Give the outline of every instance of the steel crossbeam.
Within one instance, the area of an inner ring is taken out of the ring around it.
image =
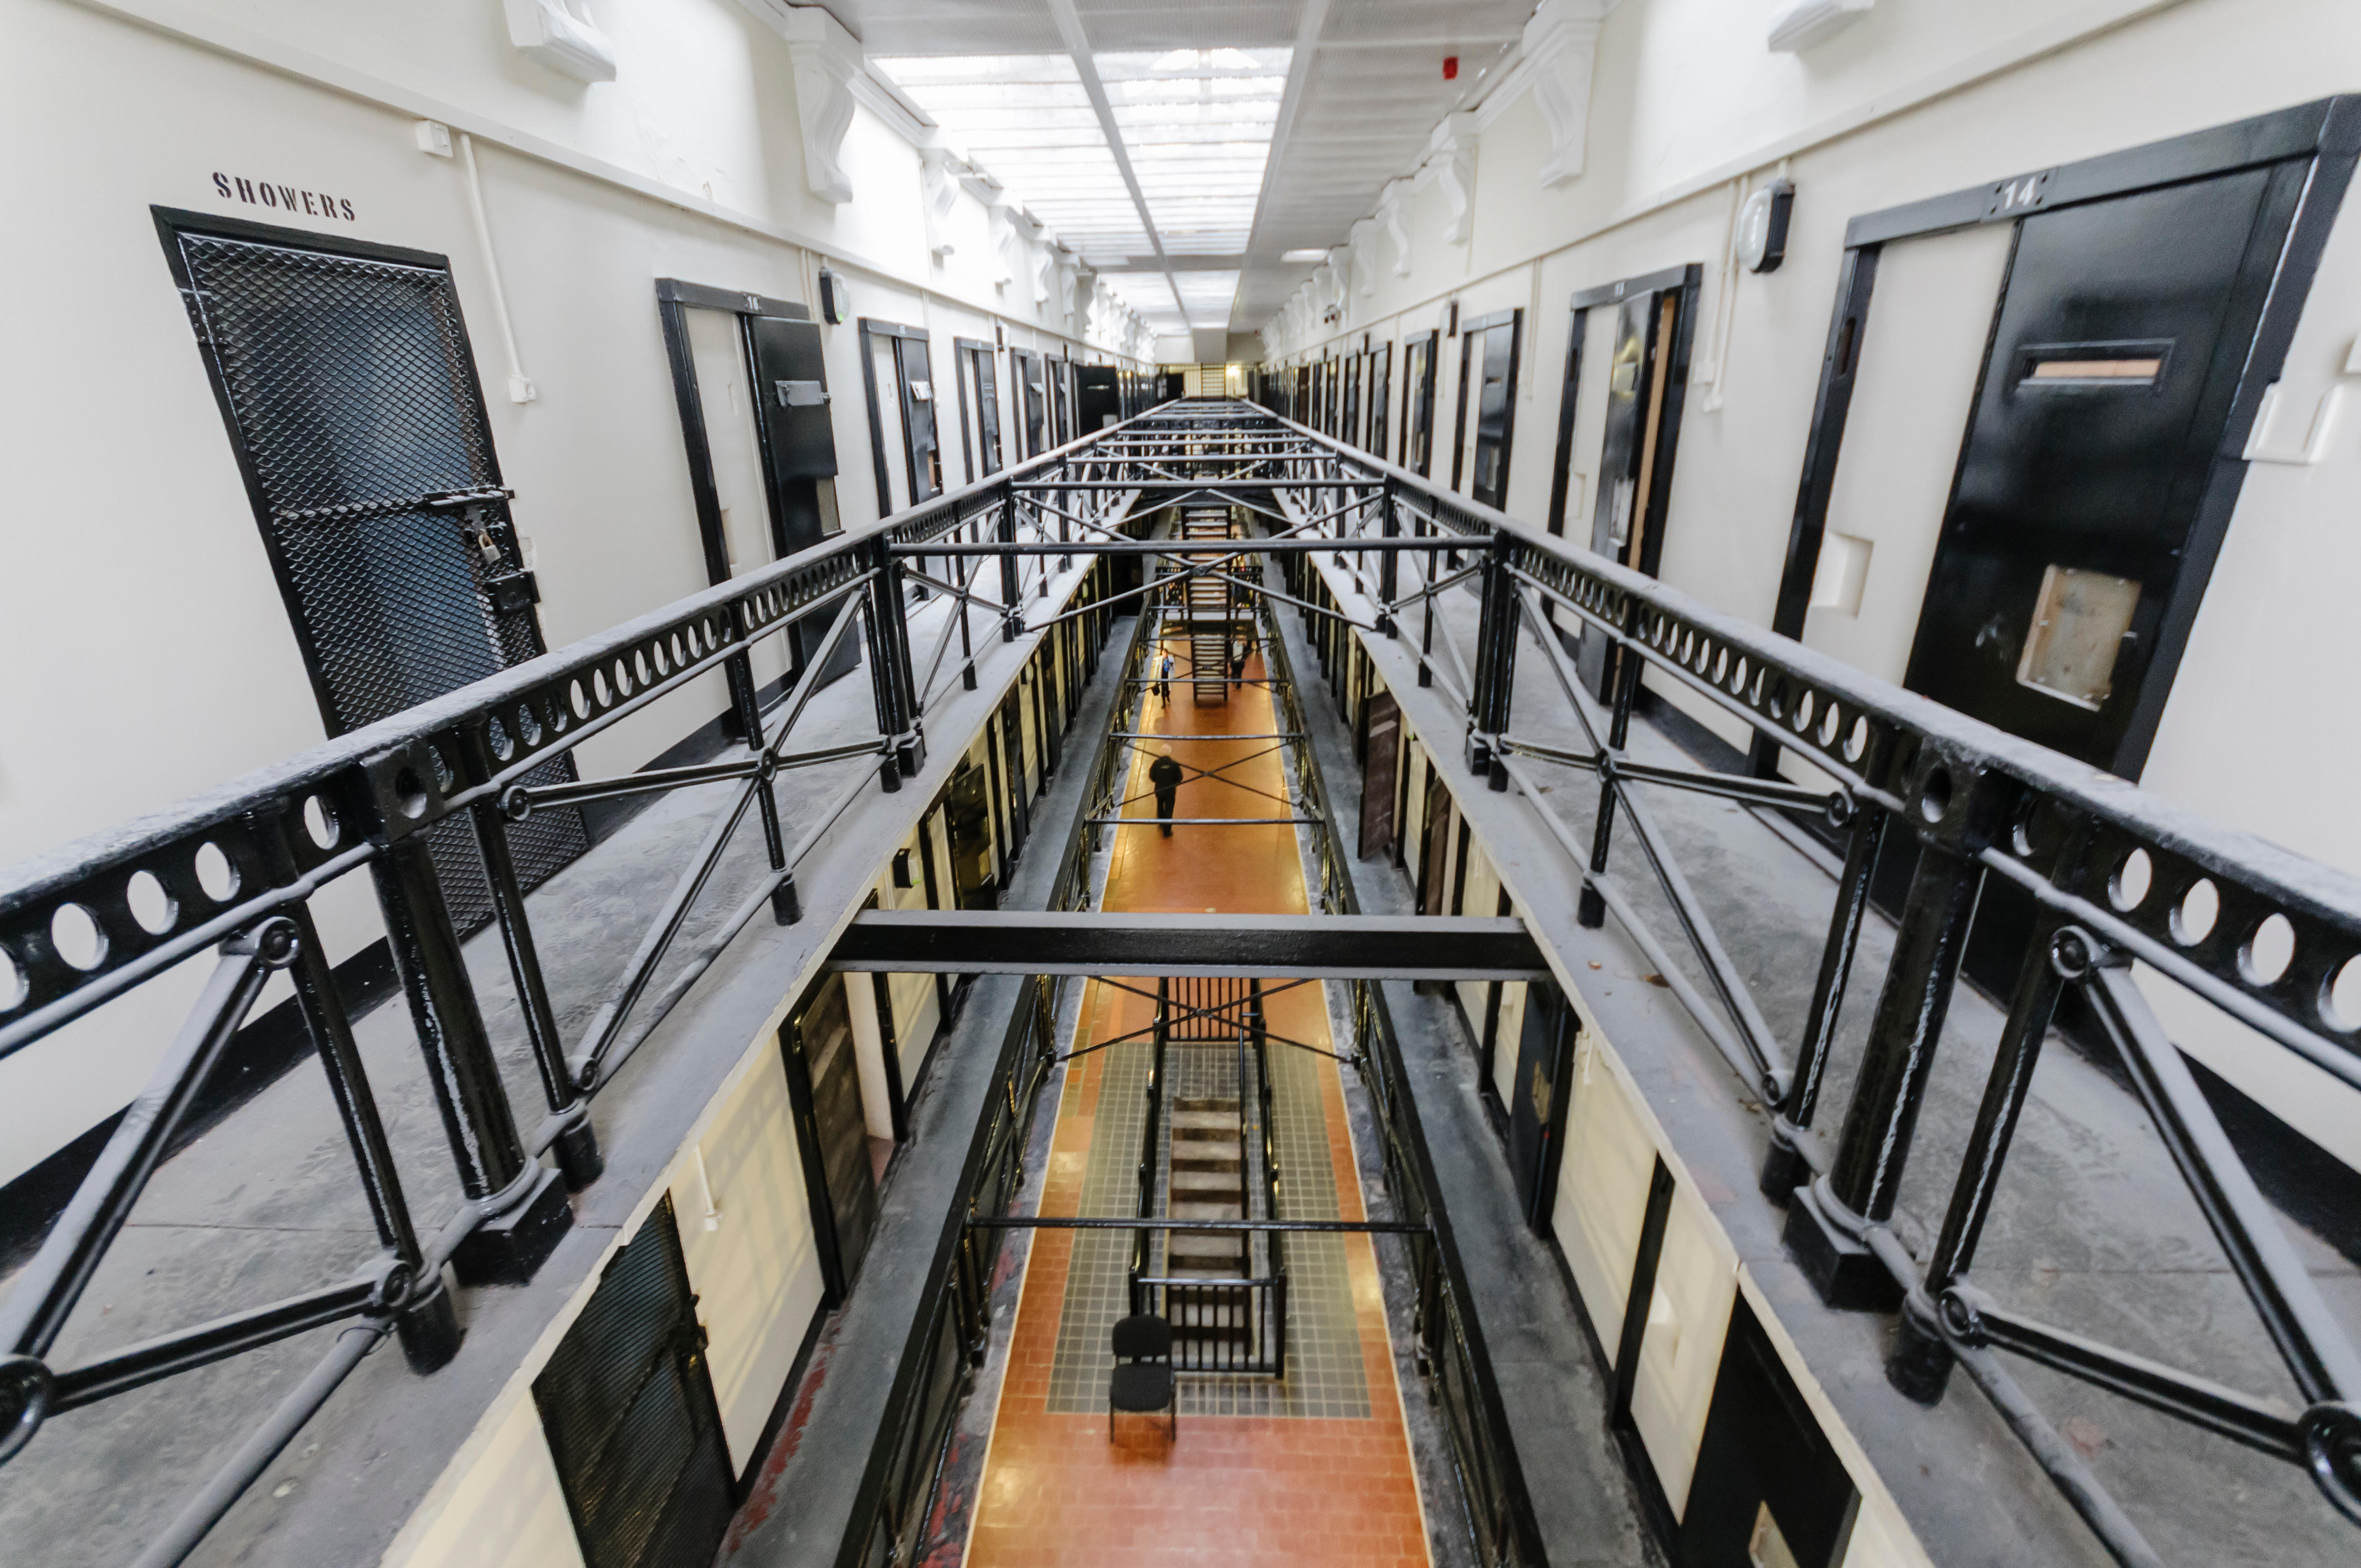
[[[872,910],[856,915],[830,957],[831,967],[852,971],[1498,981],[1544,979],[1547,966],[1523,922],[1512,918],[1343,916],[1191,915]],[[1156,818],[1123,818],[1124,825],[1152,825]]]

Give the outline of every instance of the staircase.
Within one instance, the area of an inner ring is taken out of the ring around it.
[[[1176,1220],[1241,1220],[1246,1218],[1245,1151],[1239,1102],[1235,1096],[1176,1098],[1170,1118],[1170,1213]],[[1250,1242],[1245,1233],[1174,1232],[1169,1235],[1166,1277],[1175,1279],[1238,1279],[1250,1273]],[[1243,1294],[1176,1291],[1171,1310],[1176,1340],[1239,1343],[1248,1338],[1249,1315]]]
[[[1196,704],[1226,703],[1228,691],[1226,670],[1235,609],[1235,589],[1225,581],[1208,576],[1191,578],[1184,587],[1183,614],[1189,631],[1192,699]],[[1234,536],[1229,509],[1224,506],[1199,506],[1183,509],[1180,537],[1187,540],[1227,541]]]

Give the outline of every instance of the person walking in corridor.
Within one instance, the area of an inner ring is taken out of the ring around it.
[[[1172,836],[1171,819],[1174,815],[1178,789],[1183,778],[1183,769],[1174,759],[1169,743],[1159,745],[1157,753],[1148,769],[1148,777],[1154,791],[1162,836],[1168,838]]]
[[[1169,708],[1170,703],[1170,686],[1175,665],[1174,657],[1168,652],[1162,657],[1154,690],[1158,700]]]
[[[1251,650],[1250,642],[1242,641],[1233,645],[1230,660],[1230,671],[1232,688],[1236,690],[1242,687],[1246,664]]]

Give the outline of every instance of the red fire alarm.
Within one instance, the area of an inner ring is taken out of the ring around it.
[[[1455,80],[1458,73],[1459,59],[1455,55],[1444,58],[1442,71],[1443,78],[1447,82]]]

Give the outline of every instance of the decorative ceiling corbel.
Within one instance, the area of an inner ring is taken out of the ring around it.
[[[988,208],[992,282],[995,288],[1002,288],[1014,281],[1016,275],[1016,264],[1010,258],[1020,244],[1016,225],[1016,210],[1013,203],[1005,200],[992,202]]]
[[[1415,188],[1422,189],[1431,184],[1441,186],[1448,204],[1449,215],[1443,236],[1446,243],[1460,244],[1469,237],[1472,212],[1473,158],[1477,129],[1475,114],[1464,112],[1446,115],[1432,134],[1427,159],[1415,178]]]
[[[1353,247],[1349,243],[1332,247],[1328,255],[1327,269],[1328,291],[1323,303],[1342,312],[1349,299],[1355,254]]]
[[[1365,298],[1374,295],[1377,272],[1376,257],[1378,225],[1373,216],[1356,221],[1350,230],[1349,247],[1360,292]]]
[[[920,148],[923,214],[928,249],[938,265],[957,248],[945,233],[945,224],[955,206],[960,189],[959,173],[965,161],[945,147],[930,146]]]
[[[1405,210],[1413,187],[1411,179],[1403,178],[1389,181],[1383,188],[1374,221],[1393,247],[1392,272],[1395,276],[1407,278],[1411,272],[1411,247],[1404,221]]]
[[[1598,0],[1543,0],[1523,30],[1522,53],[1525,68],[1532,72],[1533,97],[1543,116],[1552,152],[1538,178],[1544,186],[1559,186],[1579,176],[1585,165],[1587,113],[1591,97],[1598,41],[1607,6]]]
[[[1046,305],[1051,297],[1053,270],[1055,266],[1054,237],[1047,226],[1036,225],[1036,236],[1027,258],[1028,275],[1033,302],[1036,307]]]
[[[744,8],[766,23],[785,39],[789,50],[808,189],[822,201],[840,204],[853,200],[852,185],[839,159],[855,105],[853,83],[865,69],[860,42],[827,11],[816,5],[788,5],[777,0],[740,0]]]

